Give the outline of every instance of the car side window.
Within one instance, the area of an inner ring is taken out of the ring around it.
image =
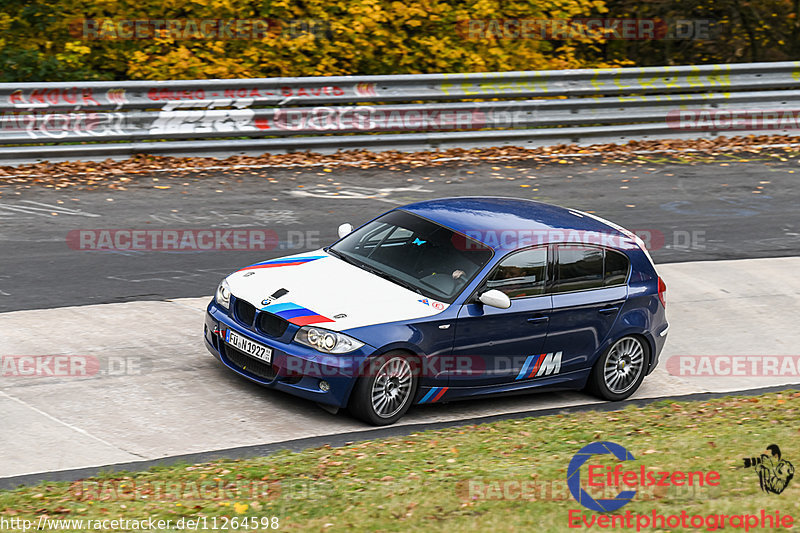
[[[553,292],[567,292],[626,284],[630,262],[626,255],[618,251],[595,247],[575,245],[559,245],[557,249],[556,281]]]
[[[626,255],[618,251],[605,249],[604,276],[604,286],[612,286],[625,284],[627,280],[629,268],[629,261]]]
[[[598,288],[603,286],[604,276],[603,249],[578,245],[557,246],[556,284],[553,292],[568,292]]]
[[[544,294],[547,274],[547,247],[539,247],[515,253],[502,260],[490,276],[486,283],[486,289],[496,289],[502,291],[512,299],[539,295]]]

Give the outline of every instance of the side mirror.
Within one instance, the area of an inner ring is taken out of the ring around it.
[[[478,300],[485,305],[501,309],[508,309],[511,305],[510,298],[503,292],[495,289],[491,289],[479,295]]]
[[[345,224],[341,224],[338,228],[338,234],[339,238],[342,238],[351,233],[353,229],[352,225],[348,223],[343,223]]]

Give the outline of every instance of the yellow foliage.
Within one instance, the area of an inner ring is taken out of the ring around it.
[[[81,42],[70,41],[70,42],[65,43],[65,50],[69,52],[73,52],[78,54],[83,55],[91,53],[91,49],[83,43]]]
[[[551,42],[533,39],[469,38],[458,24],[470,19],[550,19],[594,16],[605,10],[605,0],[478,0],[470,5],[456,0],[306,0],[302,2],[278,0],[261,4],[245,0],[147,0],[131,1],[103,0],[88,3],[77,0],[29,0],[45,14],[56,5],[61,16],[49,19],[49,26],[42,31],[26,28],[35,36],[23,45],[43,57],[52,52],[75,72],[91,72],[93,77],[125,79],[166,79],[385,74],[519,70],[605,66],[596,52],[582,53],[578,41]],[[215,40],[183,38],[194,35],[197,25],[181,36],[165,30],[149,39],[82,39],[86,20],[111,21],[107,36],[121,36],[121,22],[149,19],[162,21],[177,20],[179,25],[191,20],[198,24],[210,20],[269,20],[269,31],[251,37]],[[0,26],[6,26],[8,17],[27,17],[21,12],[0,16]],[[50,48],[44,43],[45,35],[54,40]]]

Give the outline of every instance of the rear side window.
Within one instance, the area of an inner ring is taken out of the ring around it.
[[[571,292],[624,284],[627,279],[629,263],[627,256],[619,252],[596,247],[570,245],[557,247],[556,283],[553,292]]]
[[[626,255],[618,251],[606,249],[605,253],[604,286],[612,286],[625,284],[627,280],[629,267],[629,261]]]
[[[603,252],[601,248],[574,246],[557,246],[557,281],[554,292],[567,292],[598,288],[603,286],[604,271],[603,266]]]
[[[488,289],[496,289],[503,292],[513,299],[543,294],[545,290],[547,267],[547,250],[544,246],[515,253],[505,259],[500,263],[487,281],[486,285]]]

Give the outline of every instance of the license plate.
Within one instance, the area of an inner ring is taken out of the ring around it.
[[[243,352],[255,358],[263,361],[267,363],[271,363],[272,353],[272,349],[268,347],[255,342],[245,337],[240,335],[233,331],[229,330],[229,336],[226,340],[229,344]]]

